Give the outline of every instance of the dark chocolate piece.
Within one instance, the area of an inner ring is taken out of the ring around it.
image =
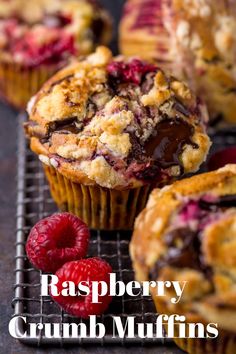
[[[177,111],[187,117],[189,117],[190,113],[188,109],[180,102],[176,100],[175,105],[174,103],[174,107],[176,110]]]
[[[204,199],[200,199],[199,204],[199,205],[202,209],[209,210],[215,209],[222,208],[236,207],[236,195],[234,194],[232,195],[228,195],[222,196],[213,201],[209,201]]]
[[[40,139],[40,142],[43,144],[48,143],[53,133],[56,132],[63,134],[70,134],[70,133],[74,134],[78,134],[81,130],[76,124],[77,123],[77,119],[76,117],[72,117],[61,121],[57,121],[50,124],[48,130],[47,134],[43,136],[41,134],[37,134],[37,132],[34,133],[34,136]]]
[[[98,19],[94,19],[92,23],[91,28],[93,35],[94,41],[96,44],[100,43],[100,42],[102,38],[103,32],[104,34],[105,25],[104,21],[100,18],[96,18]]]
[[[151,269],[150,274],[150,279],[156,280],[161,269],[166,266],[170,266],[178,268],[191,268],[203,272],[209,279],[211,276],[211,269],[205,264],[202,256],[201,247],[200,234],[186,227],[187,228],[182,228],[176,229],[165,235],[165,242],[168,247],[168,252],[156,262],[155,266]],[[182,243],[182,246],[176,245]]]
[[[49,131],[49,135],[50,135],[55,132],[59,132],[68,134],[70,133],[77,134],[82,130],[78,128],[76,124],[77,122],[77,118],[75,117],[70,117],[72,118],[65,119],[61,121],[57,121],[50,124]]]
[[[163,120],[157,125],[155,133],[148,141],[144,146],[147,156],[157,163],[161,168],[167,168],[175,165],[180,166],[182,173],[183,169],[182,163],[180,160],[180,156],[182,153],[185,145],[190,145],[194,148],[198,148],[198,145],[192,142],[192,137],[194,133],[194,129],[192,125],[181,119],[177,118],[175,120],[167,119]]]

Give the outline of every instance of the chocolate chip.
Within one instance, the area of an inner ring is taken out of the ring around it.
[[[181,102],[177,101],[176,101],[174,105],[174,107],[176,110],[177,111],[187,117],[189,117],[190,113],[189,111]]]
[[[198,231],[194,231],[187,227],[185,228],[179,228],[172,231],[166,234],[164,239],[165,243],[168,248],[167,253],[160,258],[150,272],[150,278],[154,280],[157,279],[159,273],[162,268],[166,266],[170,266],[178,268],[189,268],[197,270],[204,273],[209,279],[212,273],[211,269],[206,265],[202,256],[200,235]]]
[[[49,135],[50,135],[55,132],[59,132],[69,134],[69,133],[78,134],[81,130],[77,125],[77,117],[72,117],[59,121],[53,122],[49,127]]]
[[[183,167],[181,162],[180,157],[183,151],[185,145],[190,145],[194,148],[198,148],[197,144],[193,143],[192,139],[194,132],[193,126],[188,123],[180,118],[173,119],[165,119],[158,123],[154,133],[144,146],[147,156],[151,157],[160,167],[164,168],[168,168],[172,166],[180,166],[181,172],[183,172]]]

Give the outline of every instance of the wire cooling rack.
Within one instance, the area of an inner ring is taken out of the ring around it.
[[[40,219],[57,211],[54,203],[50,196],[49,189],[38,159],[29,151],[21,126],[25,116],[20,116],[20,123],[18,145],[17,216],[16,243],[16,282],[14,286],[15,294],[12,302],[14,309],[13,317],[24,316],[27,323],[58,323],[60,327],[60,333],[58,338],[47,338],[43,329],[38,331],[37,337],[33,338],[27,334],[20,340],[26,343],[36,345],[51,344],[63,346],[67,344],[118,344],[122,345],[129,344],[143,344],[152,343],[157,345],[173,343],[169,338],[140,339],[137,334],[135,339],[112,337],[113,316],[119,316],[124,324],[128,316],[135,316],[135,323],[155,323],[157,314],[150,297],[130,297],[126,295],[114,298],[107,312],[102,316],[98,317],[97,321],[103,323],[106,328],[106,334],[103,339],[79,338],[63,338],[62,332],[64,323],[84,323],[88,326],[88,322],[68,315],[61,310],[59,306],[48,297],[40,297],[40,272],[34,269],[29,263],[25,254],[25,241],[32,226]],[[134,276],[129,256],[128,247],[130,236],[130,232],[106,232],[92,231],[89,252],[89,256],[99,256],[108,261],[117,275],[117,280],[121,280],[126,283],[133,280]],[[226,129],[212,135],[213,143],[212,153],[225,147],[236,144],[236,128]],[[16,325],[17,332],[21,335],[28,329],[21,320],[17,320]]]
[[[170,339],[142,339],[137,336],[133,339],[113,337],[113,316],[119,316],[124,324],[128,316],[135,316],[135,323],[155,323],[157,315],[151,298],[142,296],[130,297],[126,294],[122,297],[114,297],[108,311],[103,315],[97,317],[97,322],[104,323],[106,330],[106,335],[103,339],[85,338],[62,338],[63,323],[84,323],[88,326],[88,322],[69,315],[62,311],[58,305],[52,301],[50,297],[40,297],[40,272],[32,267],[28,261],[25,252],[25,242],[31,228],[38,220],[51,214],[57,210],[49,192],[49,188],[38,160],[29,150],[21,126],[25,116],[21,116],[18,141],[18,166],[17,195],[17,213],[16,218],[17,222],[16,237],[16,282],[14,286],[15,294],[13,301],[14,313],[13,317],[21,316],[26,318],[26,323],[59,323],[61,329],[59,338],[46,338],[44,329],[39,331],[37,338],[33,338],[28,334],[19,340],[26,343],[36,345],[51,344],[63,346],[67,344],[121,344],[170,343]],[[117,280],[121,280],[126,283],[134,279],[128,248],[131,232],[106,232],[92,231],[89,252],[89,256],[99,256],[108,261],[117,276]],[[29,328],[19,319],[15,324],[20,337]]]

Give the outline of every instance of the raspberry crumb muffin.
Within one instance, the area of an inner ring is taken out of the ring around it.
[[[132,227],[135,216],[145,205],[149,191],[154,187],[167,184],[174,179],[182,177],[186,173],[196,171],[207,155],[210,143],[205,131],[207,116],[205,108],[190,91],[186,85],[172,77],[168,77],[153,64],[136,59],[113,58],[111,52],[105,47],[99,47],[96,52],[59,72],[45,84],[39,93],[33,98],[28,107],[29,119],[25,127],[31,143],[31,149],[37,154],[44,165],[53,196],[60,208],[78,214],[90,227],[105,229],[126,229]]]
[[[0,94],[18,108],[25,108],[26,104],[30,97],[38,91],[44,82],[58,70],[67,64],[74,57],[92,52],[97,44],[105,44],[109,41],[111,34],[111,24],[108,14],[99,6],[95,0],[35,0],[31,1],[27,0],[0,0]]]
[[[221,169],[179,181],[162,189],[155,189],[150,196],[147,206],[137,218],[131,243],[130,250],[136,277],[139,281],[152,280],[187,281],[181,302],[174,304],[169,300],[173,295],[170,290],[167,297],[158,298],[153,294],[153,298],[158,312],[165,314],[180,314],[186,316],[186,323],[218,323],[219,336],[215,339],[174,339],[178,345],[189,353],[202,354],[231,354],[236,352],[236,212],[236,165],[228,165]]]
[[[206,102],[212,119],[222,116],[228,121],[236,123],[236,89],[235,67],[236,51],[236,2],[229,0],[151,0],[144,1],[138,0],[128,0],[125,9],[120,29],[120,45],[122,53],[132,55],[143,53],[145,58],[155,58],[159,64],[163,65],[180,77],[187,79],[190,85]]]

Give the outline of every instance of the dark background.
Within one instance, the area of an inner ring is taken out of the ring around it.
[[[0,103],[0,240],[1,244],[0,255],[0,346],[0,353],[13,354],[20,353],[24,354],[33,353],[47,353],[51,352],[56,353],[80,353],[84,354],[89,353],[134,353],[179,354],[181,352],[173,346],[172,348],[160,347],[131,347],[127,348],[119,347],[110,347],[106,348],[96,347],[85,347],[81,348],[75,347],[69,347],[68,349],[48,348],[40,349],[26,346],[11,337],[8,332],[8,323],[12,315],[11,300],[13,296],[14,273],[15,239],[15,211],[16,189],[16,165],[17,133],[18,125],[17,116],[17,112],[8,106]],[[114,33],[117,29],[117,24],[120,18],[121,10],[124,0],[103,0],[102,3],[108,8],[115,19],[116,24]],[[116,52],[117,48],[116,41],[117,35],[115,32],[112,44],[113,51]]]

